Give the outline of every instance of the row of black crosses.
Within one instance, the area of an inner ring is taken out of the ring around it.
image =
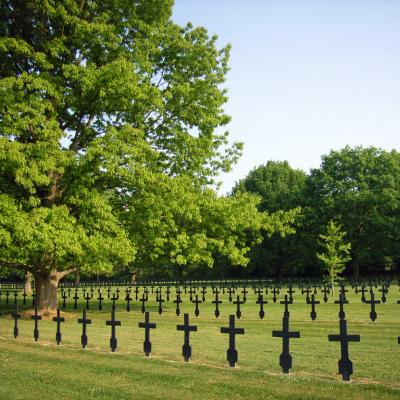
[[[338,363],[338,371],[342,376],[343,380],[349,381],[353,372],[353,364],[349,357],[349,342],[360,342],[360,335],[349,335],[347,331],[347,322],[345,318],[344,304],[348,303],[340,293],[340,298],[336,303],[340,306],[339,315],[339,334],[332,334],[328,335],[328,340],[340,342],[341,350],[341,357]],[[290,331],[289,326],[289,317],[290,319],[289,307],[290,301],[285,294],[285,301],[282,302],[285,306],[282,322],[282,330],[272,332],[272,336],[282,338],[282,352],[279,358],[279,363],[283,373],[288,373],[292,367],[292,356],[290,352],[290,339],[296,338],[300,338],[300,332],[296,331]],[[236,335],[243,335],[246,330],[235,326],[235,315],[229,315],[229,327],[220,327],[220,332],[224,334],[229,334],[229,346],[227,350],[227,360],[230,367],[235,367],[238,360],[238,352],[236,348]],[[184,343],[182,347],[182,354],[185,362],[189,362],[192,354],[192,349],[190,343],[190,332],[197,332],[197,326],[189,324],[189,313],[184,313],[184,323],[181,325],[177,325],[177,330],[184,332]],[[143,349],[146,356],[149,357],[152,350],[152,344],[150,340],[150,333],[151,329],[156,329],[156,324],[150,322],[150,316],[149,312],[145,312],[145,318],[144,322],[139,322],[138,326],[145,330],[145,339],[143,343]],[[121,326],[121,321],[116,319],[115,309],[111,310],[111,319],[106,321],[106,325],[111,327],[110,347],[112,352],[116,352],[117,346],[116,326]],[[88,346],[87,327],[92,321],[87,318],[87,312],[84,308],[82,311],[82,318],[78,318],[78,323],[82,324],[81,344],[84,349]],[[53,317],[53,321],[57,323],[56,338],[57,345],[60,345],[62,340],[61,325],[65,320],[60,313],[60,309],[58,308],[56,317]],[[38,312],[37,308],[35,308],[35,314],[30,318],[34,320],[34,340],[38,342],[39,336],[38,321],[42,319]],[[14,337],[18,338],[18,321],[21,317],[17,305],[16,310],[12,315],[14,319]],[[400,345],[400,335],[397,339]]]
[[[362,293],[361,301],[371,305],[370,318],[373,322],[377,319],[377,315],[375,305],[381,302],[386,302],[386,294],[388,290],[388,286],[382,284],[382,288],[378,290],[382,293],[382,300],[375,300],[374,292],[370,284],[370,298],[368,301],[365,296],[366,291],[366,286],[362,284],[360,290],[356,285],[355,289],[356,293]],[[306,286],[301,288],[301,293],[306,295],[306,303],[311,305],[310,317],[313,321],[317,316],[315,306],[321,302],[315,300],[315,295],[317,292],[317,286],[312,287]],[[229,296],[229,301],[237,306],[236,313],[236,318],[241,319],[241,305],[246,302],[246,294],[249,292],[245,286],[242,290],[243,297],[241,301],[239,294],[234,302],[232,295],[236,293],[236,288],[230,287],[226,289]],[[190,301],[195,304],[195,308],[194,313],[196,317],[200,314],[199,304],[205,302],[205,296],[207,292],[206,287],[201,288],[202,300],[200,300],[195,288],[189,286]],[[256,303],[260,305],[259,315],[262,320],[265,316],[264,307],[269,302],[263,298],[263,287],[253,288],[255,294],[259,294]],[[149,299],[149,289],[144,287],[142,297],[138,299],[139,292],[139,288],[137,285],[134,291],[135,295],[135,299],[141,302],[141,312],[145,312],[145,304]],[[219,305],[223,302],[219,299],[219,288],[212,288],[214,296],[213,304],[215,304],[215,315],[218,319],[220,315]],[[86,301],[86,310],[90,309],[90,302],[93,298],[95,289],[91,286],[90,290],[83,289],[83,297]],[[107,287],[107,298],[112,300],[112,309],[115,309],[115,304],[119,297],[120,291],[119,287],[111,296],[112,287]],[[156,301],[159,305],[158,309],[160,316],[163,312],[162,305],[165,301],[162,297],[162,287],[156,288]],[[182,290],[178,286],[176,289],[176,300],[172,301],[176,304],[176,315],[180,316],[180,304],[183,302],[181,296]],[[133,299],[131,296],[132,287],[127,287],[125,291],[126,310],[131,312],[131,303]],[[66,290],[62,290],[62,308],[66,309],[66,302],[67,298],[71,297],[71,287]],[[104,297],[101,289],[98,289],[98,308],[101,312],[103,306]],[[273,294],[272,302],[276,302],[281,289],[275,285],[271,290]],[[327,303],[327,294],[331,291],[327,285],[320,289],[324,296],[324,302]],[[293,303],[293,295],[295,291],[290,285],[287,291],[290,303]],[[346,292],[348,292],[344,285],[340,285],[340,294],[346,302]],[[78,288],[75,288],[74,303],[74,309],[78,309]],[[165,292],[167,301],[169,302],[171,291],[169,285]],[[10,291],[6,290],[6,304],[9,304]],[[18,291],[14,290],[14,304],[17,304]],[[23,304],[26,305],[26,294],[24,290],[23,297]],[[151,292],[154,293],[154,287],[151,287]],[[268,294],[268,288],[265,288],[265,293]],[[184,287],[185,295],[188,287]],[[2,293],[0,290],[0,304]],[[34,297],[31,305],[34,306]],[[311,291],[315,292],[310,297]],[[226,293],[223,287],[223,293]]]

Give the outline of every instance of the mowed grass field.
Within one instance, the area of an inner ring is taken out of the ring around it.
[[[272,337],[272,331],[281,329],[284,306],[278,302],[284,298],[285,289],[281,290],[277,303],[272,302],[272,292],[265,296],[269,303],[265,307],[265,320],[259,320],[257,297],[250,288],[246,303],[241,306],[242,318],[237,321],[237,326],[245,329],[245,335],[238,335],[236,343],[239,354],[239,361],[236,368],[229,368],[226,358],[228,335],[220,333],[220,328],[228,325],[229,314],[235,314],[236,306],[228,301],[228,294],[221,295],[220,318],[215,318],[210,287],[206,296],[206,302],[200,305],[200,315],[196,318],[194,314],[195,305],[189,302],[189,294],[182,294],[181,315],[175,316],[175,288],[169,301],[163,303],[163,314],[159,315],[155,295],[150,293],[146,309],[157,328],[151,331],[152,355],[147,359],[143,353],[144,330],[137,326],[144,319],[139,301],[133,301],[131,313],[125,311],[124,292],[122,287],[115,315],[122,325],[116,328],[119,348],[112,354],[109,347],[110,329],[104,321],[110,319],[111,301],[106,299],[102,313],[97,310],[97,291],[87,315],[93,322],[88,328],[88,349],[81,349],[80,339],[82,326],[76,322],[82,313],[73,310],[72,292],[63,316],[67,319],[62,325],[62,344],[58,347],[55,342],[56,323],[50,320],[39,321],[40,339],[36,344],[33,339],[33,322],[26,311],[22,310],[23,317],[19,322],[19,338],[13,339],[14,322],[10,315],[13,305],[5,306],[3,294],[0,309],[5,314],[0,319],[0,399],[257,399],[400,399],[400,346],[396,338],[400,335],[400,321],[399,286],[391,285],[387,302],[376,306],[378,317],[374,323],[369,320],[370,305],[360,303],[360,297],[348,286],[348,303],[345,308],[349,334],[360,334],[360,343],[350,343],[350,357],[353,362],[354,372],[351,382],[343,382],[337,370],[337,362],[340,357],[340,343],[328,341],[328,334],[337,334],[339,330],[338,315],[339,307],[331,298],[324,305],[321,292],[317,294],[317,319],[313,322],[310,317],[311,308],[297,287],[294,296],[294,304],[289,305],[291,330],[300,331],[301,337],[290,341],[290,350],[293,357],[293,367],[289,375],[283,374],[279,366],[279,356],[282,350],[282,339]],[[185,363],[181,354],[184,333],[176,330],[176,324],[183,324],[183,312],[190,313],[190,323],[198,326],[198,332],[191,332],[192,358],[190,363]],[[79,311],[86,303],[81,297]]]

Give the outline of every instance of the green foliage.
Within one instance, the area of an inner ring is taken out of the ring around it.
[[[310,208],[314,210],[312,223],[316,232],[331,219],[337,220],[346,232],[352,247],[352,260],[353,272],[357,275],[360,267],[383,265],[385,257],[398,258],[399,219],[400,201],[400,154],[394,150],[389,152],[372,147],[366,148],[358,147],[352,148],[346,147],[339,151],[333,151],[322,157],[322,163],[319,169],[312,170],[307,182],[307,197]]]
[[[290,231],[277,230],[274,234],[264,234],[264,241],[252,249],[250,267],[251,273],[257,275],[274,274],[279,276],[285,273],[291,274],[303,271],[309,255],[308,248],[304,244],[302,227],[304,219],[303,200],[306,176],[303,171],[292,169],[287,161],[282,162],[268,161],[267,163],[254,169],[242,180],[237,183],[233,189],[233,193],[253,193],[259,195],[261,200],[258,206],[260,210],[270,213],[290,216],[290,221],[287,221],[290,227]]]
[[[351,243],[345,243],[344,240],[346,233],[341,231],[341,226],[336,224],[332,219],[328,224],[326,230],[326,235],[320,234],[319,236],[321,240],[320,244],[324,251],[323,253],[317,253],[317,257],[324,265],[325,272],[327,273],[327,281],[332,285],[332,297],[334,293],[334,285],[338,280],[340,275],[344,270],[346,263],[351,260],[350,253]]]
[[[215,131],[230,122],[222,107],[227,99],[223,84],[228,70],[229,46],[218,50],[215,36],[210,37],[204,28],[188,25],[182,28],[171,21],[172,0],[138,0],[130,2],[119,0],[96,2],[84,0],[24,1],[6,0],[0,11],[0,265],[37,272],[80,270],[84,274],[109,274],[116,267],[159,267],[163,265],[213,265],[216,253],[225,256],[234,264],[245,265],[250,246],[261,241],[261,231],[287,230],[286,221],[290,216],[268,216],[257,212],[258,200],[248,195],[219,198],[210,188],[219,173],[229,170],[241,153],[241,143],[229,145],[227,132],[220,134]]]

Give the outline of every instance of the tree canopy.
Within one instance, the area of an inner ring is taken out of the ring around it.
[[[260,241],[264,232],[289,229],[288,222],[293,216],[280,213],[270,216],[258,212],[258,198],[250,195],[218,197],[212,189],[218,174],[231,168],[241,153],[241,143],[228,144],[228,132],[218,133],[230,121],[223,108],[227,98],[223,85],[228,68],[229,46],[217,49],[215,36],[210,36],[204,28],[190,25],[181,28],[171,20],[172,0],[107,0],[103,1],[81,0],[5,0],[0,9],[0,266],[34,273],[38,308],[54,309],[57,303],[56,292],[59,279],[74,271],[105,275],[118,268],[128,268],[192,264],[213,265],[215,256],[219,254],[234,264],[243,265],[248,261],[247,253],[251,245]]]

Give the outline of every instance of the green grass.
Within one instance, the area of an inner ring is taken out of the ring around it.
[[[340,344],[328,342],[327,334],[338,333],[338,306],[330,302],[317,306],[317,321],[310,321],[310,307],[296,289],[294,305],[290,305],[290,329],[301,332],[301,338],[291,340],[290,349],[293,359],[293,368],[288,376],[280,372],[279,357],[282,346],[281,339],[272,337],[272,330],[281,329],[283,305],[273,303],[269,294],[265,320],[259,320],[255,295],[249,295],[246,303],[242,308],[242,317],[236,325],[245,329],[245,335],[237,336],[237,347],[240,358],[236,369],[229,369],[226,359],[228,336],[219,332],[221,326],[228,326],[228,314],[234,314],[236,306],[228,302],[226,294],[222,296],[221,315],[219,319],[215,318],[209,290],[207,303],[200,305],[200,317],[194,317],[194,305],[189,302],[189,295],[183,296],[180,318],[175,315],[175,303],[164,303],[164,312],[160,317],[154,294],[147,309],[158,328],[150,332],[153,346],[152,358],[147,359],[143,353],[144,330],[138,327],[138,322],[143,320],[139,302],[133,302],[133,309],[129,314],[124,310],[123,291],[117,307],[117,318],[122,321],[122,326],[117,328],[118,348],[116,353],[111,353],[109,347],[110,328],[104,322],[109,319],[111,302],[107,301],[103,312],[96,311],[97,300],[87,314],[93,323],[88,328],[89,345],[87,350],[80,349],[81,326],[75,321],[82,315],[73,311],[71,298],[65,314],[66,321],[62,326],[62,346],[55,345],[56,324],[50,320],[40,321],[40,338],[38,343],[33,342],[33,323],[27,315],[19,321],[20,337],[13,339],[13,320],[8,314],[0,319],[0,399],[183,399],[242,399],[400,399],[400,345],[396,343],[400,332],[400,306],[396,303],[399,296],[397,287],[392,287],[386,304],[377,305],[378,320],[374,323],[369,320],[369,305],[363,304],[353,293],[347,294],[350,304],[345,306],[349,334],[361,334],[361,343],[350,343],[350,357],[353,361],[354,371],[351,383],[343,382],[337,372],[337,362],[340,357]],[[198,332],[191,333],[192,361],[184,364],[181,354],[184,333],[176,331],[176,325],[183,322],[183,312],[190,312],[190,323],[198,326]]]

